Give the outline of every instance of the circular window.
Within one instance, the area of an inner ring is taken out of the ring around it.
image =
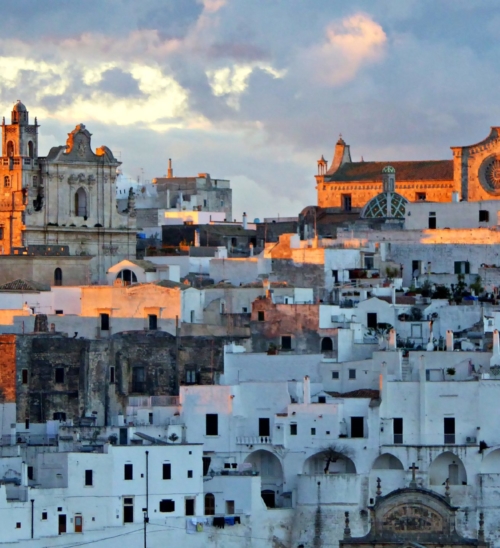
[[[492,194],[500,194],[500,157],[495,156],[491,156],[485,160],[481,166],[479,174],[479,178],[482,185],[485,190]]]

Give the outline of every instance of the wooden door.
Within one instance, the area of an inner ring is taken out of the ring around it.
[[[76,515],[74,519],[74,527],[75,533],[82,533],[83,531],[83,519],[82,515]]]

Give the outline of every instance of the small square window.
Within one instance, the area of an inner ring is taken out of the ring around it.
[[[21,522],[17,522],[16,524],[16,528],[19,529],[21,528]]]
[[[348,378],[351,380],[356,379],[356,370],[354,369],[349,369],[348,372]]]
[[[314,436],[316,435],[316,428],[311,428],[311,435]]]
[[[42,520],[47,520],[48,518],[48,513],[46,512],[42,512]]]
[[[297,425],[296,423],[292,423],[291,425],[290,423],[290,435],[294,435],[293,436],[297,435]]]
[[[416,195],[416,201],[426,201],[426,193],[424,192],[417,192]]]
[[[224,463],[224,469],[230,469],[231,467],[231,463],[226,463],[228,462]]]
[[[326,431],[326,435],[330,435],[330,431]]]
[[[326,402],[326,396],[319,396],[318,399],[318,403],[323,404],[327,403]]]
[[[292,337],[288,335],[281,337],[281,344],[282,350],[291,350],[292,348]]]
[[[265,312],[263,311],[258,311],[258,321],[263,321],[261,322],[265,321]]]
[[[243,313],[247,313],[248,312],[248,308],[247,307],[243,307],[242,310]]]
[[[332,371],[332,379],[339,379],[339,371]]]
[[[479,222],[489,222],[489,211],[487,210],[480,210],[479,213]]]
[[[62,507],[58,507],[57,510],[58,512],[62,512]]]
[[[175,510],[175,501],[170,499],[164,499],[160,501],[159,506],[159,511],[164,513],[168,513],[176,511]]]
[[[193,472],[192,470],[188,470],[187,473],[187,478],[193,478]]]

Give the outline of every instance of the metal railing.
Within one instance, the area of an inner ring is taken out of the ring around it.
[[[130,396],[128,399],[128,407],[139,407],[148,408],[156,406],[158,407],[179,406],[180,400],[178,396],[160,395],[162,396]]]

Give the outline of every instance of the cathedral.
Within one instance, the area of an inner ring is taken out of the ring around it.
[[[318,207],[331,213],[345,211],[362,211],[369,202],[383,192],[383,169],[389,165],[395,170],[395,191],[407,201],[451,202],[455,199],[463,201],[481,201],[498,199],[500,195],[500,127],[492,127],[489,136],[479,143],[467,146],[452,147],[453,159],[432,161],[411,161],[353,162],[351,158],[350,147],[341,136],[336,144],[333,159],[329,166],[323,156],[318,161],[318,172],[316,176],[317,202]]]
[[[102,146],[93,151],[91,145],[91,134],[82,123],[68,134],[66,145],[53,147],[45,158],[38,155],[38,119],[30,123],[28,110],[21,101],[16,101],[11,114],[11,123],[2,122],[2,159],[0,167],[0,182],[3,186],[3,194],[0,200],[0,255],[58,256],[62,266],[66,257],[84,257],[90,260],[86,283],[96,283],[105,281],[106,270],[113,264],[121,260],[135,257],[136,237],[136,221],[133,195],[129,197],[129,206],[125,212],[117,212],[115,190],[116,171],[120,163],[106,146]],[[52,284],[65,285],[71,281],[64,278],[64,266],[54,268]]]

